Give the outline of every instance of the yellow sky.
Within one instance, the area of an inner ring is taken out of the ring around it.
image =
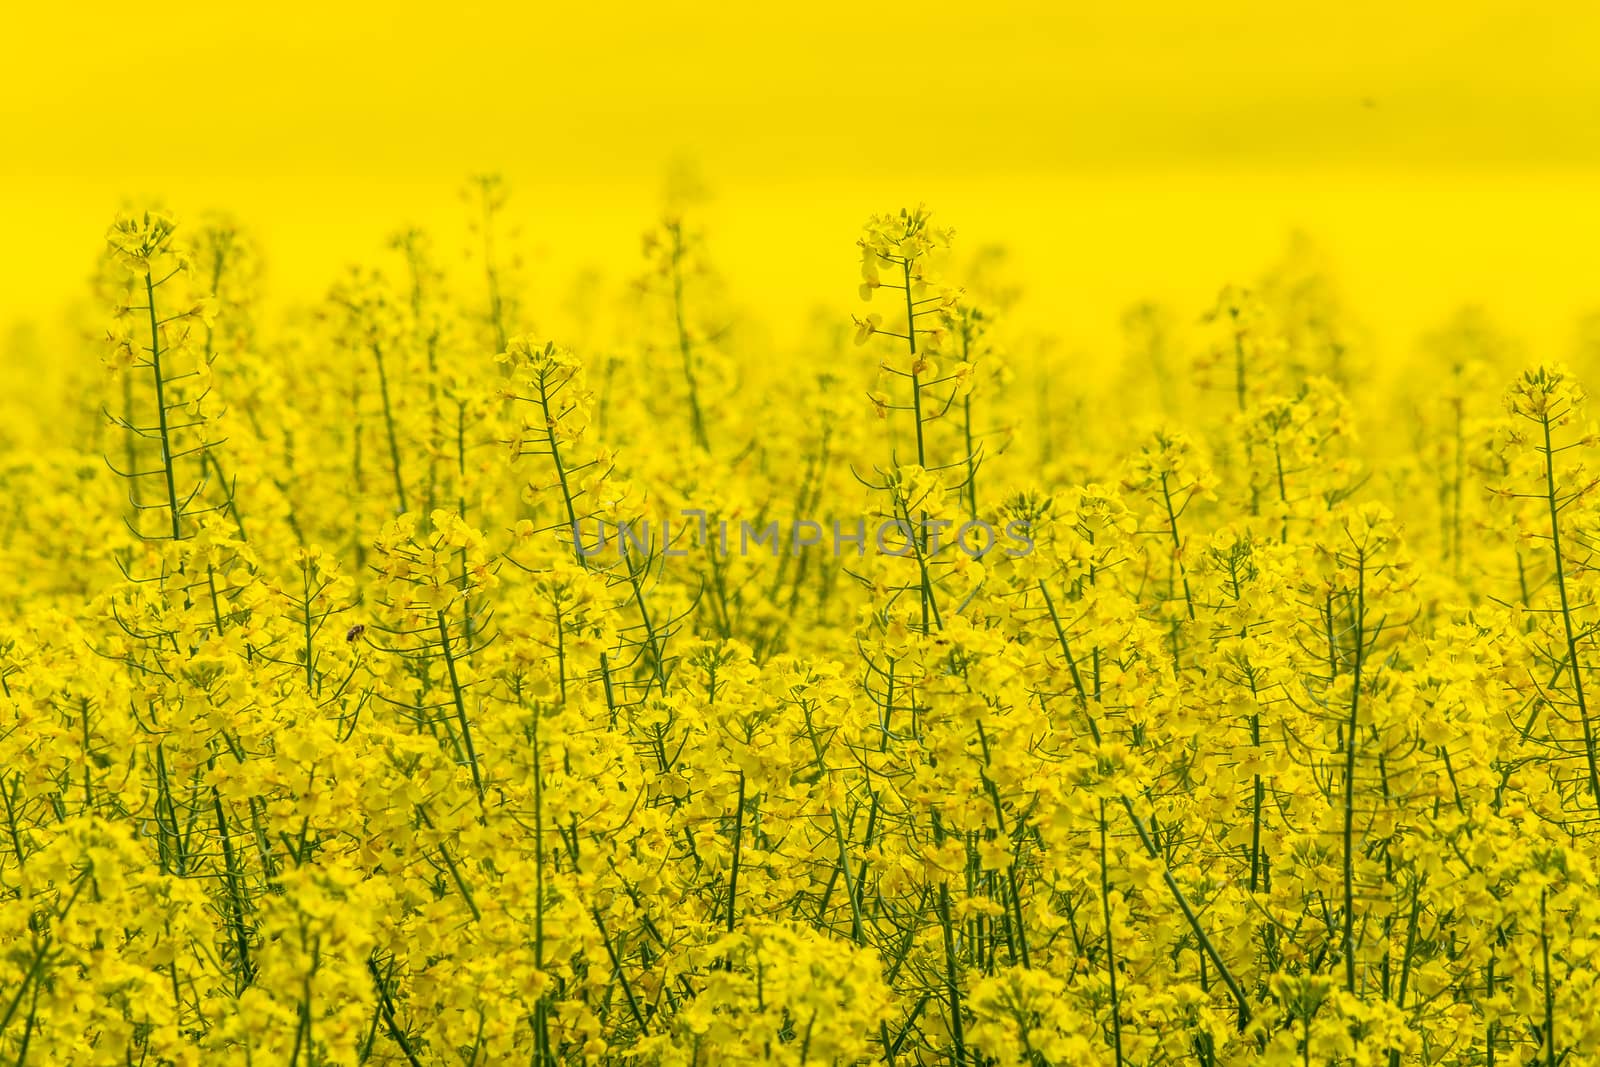
[[[0,50],[0,183],[9,249],[0,262],[0,322],[50,318],[81,286],[106,221],[127,198],[159,197],[180,214],[226,206],[263,236],[278,297],[315,295],[341,263],[363,257],[399,222],[422,222],[459,246],[461,178],[490,168],[508,175],[536,278],[554,279],[588,263],[628,271],[672,159],[695,158],[717,192],[712,246],[741,296],[781,317],[826,300],[851,311],[853,237],[864,214],[924,199],[966,239],[1011,243],[1034,291],[1032,311],[1087,339],[1103,336],[1126,302],[1148,292],[1189,303],[1271,259],[1292,227],[1306,228],[1325,244],[1369,322],[1404,339],[1464,298],[1497,306],[1540,346],[1561,342],[1571,316],[1599,300],[1592,250],[1600,246],[1600,12],[1594,5],[1412,4],[972,3],[769,5],[282,4],[257,10],[188,1],[142,5],[24,6]]]

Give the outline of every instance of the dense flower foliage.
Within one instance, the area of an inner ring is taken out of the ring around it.
[[[1375,388],[1361,331],[1325,278],[1287,263],[1250,288],[1229,287],[1193,332],[1154,305],[1129,312],[1121,377],[1102,395],[1075,382],[1072,361],[1007,320],[1016,295],[994,255],[972,255],[922,208],[869,220],[854,283],[842,248],[838,306],[796,355],[776,357],[726,295],[695,219],[674,214],[649,234],[630,289],[549,339],[500,223],[507,190],[491,178],[473,184],[474,269],[456,280],[423,234],[407,231],[305,312],[268,313],[253,239],[234,224],[131,214],[108,231],[92,346],[0,419],[0,605],[0,1061],[36,1064],[1107,1064],[1569,1064],[1600,1062],[1600,673],[1600,477],[1582,389],[1569,369],[1516,366],[1481,318],[1462,318],[1428,340],[1420,381]]]

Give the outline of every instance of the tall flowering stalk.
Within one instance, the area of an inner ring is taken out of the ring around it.
[[[1576,514],[1586,528],[1595,490],[1600,483],[1575,451],[1593,442],[1588,429],[1574,439],[1570,430],[1580,417],[1584,393],[1564,370],[1542,367],[1518,377],[1506,394],[1506,408],[1532,430],[1512,436],[1531,465],[1531,484],[1519,494],[1542,499],[1547,519],[1539,537],[1548,544],[1555,601],[1548,614],[1558,626],[1554,646],[1540,649],[1554,676],[1541,699],[1562,722],[1576,729],[1578,737],[1569,739],[1550,729],[1551,740],[1567,759],[1574,748],[1589,801],[1600,811],[1600,746],[1590,705],[1592,695],[1587,658],[1592,626],[1585,621],[1592,610],[1588,578],[1591,541],[1582,532],[1562,529]]]
[[[147,213],[118,220],[106,237],[113,257],[132,277],[131,302],[117,308],[110,363],[123,373],[143,372],[149,383],[148,401],[114,420],[130,437],[138,463],[151,466],[119,472],[133,484],[156,483],[147,503],[137,491],[129,496],[135,515],[130,525],[138,536],[180,541],[194,532],[198,520],[225,505],[204,495],[209,485],[206,458],[218,442],[211,438],[212,425],[202,413],[211,389],[211,352],[202,339],[208,336],[212,303],[190,287],[190,254],[176,241],[176,224],[163,215]]]

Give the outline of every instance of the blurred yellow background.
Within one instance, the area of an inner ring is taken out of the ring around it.
[[[12,10],[0,75],[0,192],[9,208],[0,274],[0,324],[30,319],[47,331],[82,293],[106,223],[119,207],[154,197],[180,216],[226,207],[261,236],[277,300],[318,296],[342,264],[366,256],[402,222],[430,227],[452,253],[466,245],[459,189],[468,173],[504,172],[534,283],[554,295],[585,265],[622,277],[638,264],[638,235],[660,211],[663,179],[677,159],[694,159],[717,196],[707,211],[712,250],[739,298],[783,327],[819,305],[854,311],[854,236],[867,213],[926,200],[964,242],[1006,242],[1029,289],[1028,314],[1093,353],[1112,346],[1122,307],[1147,295],[1197,314],[1222,283],[1254,277],[1301,227],[1325,248],[1357,313],[1397,350],[1464,302],[1483,302],[1544,356],[1566,356],[1577,314],[1600,304],[1594,250],[1600,247],[1600,11],[1592,4],[979,3],[748,5],[281,4],[254,10],[187,0],[140,5],[25,5]]]

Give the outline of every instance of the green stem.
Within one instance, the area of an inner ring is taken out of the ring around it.
[[[177,496],[174,464],[168,424],[168,410],[165,400],[165,383],[161,369],[161,352],[159,336],[159,324],[155,300],[155,286],[151,273],[145,272],[147,306],[151,336],[151,363],[156,395],[158,427],[171,524],[171,539],[181,540],[181,515]]]
[[[737,892],[740,867],[744,802],[746,790],[746,777],[740,769],[735,818],[735,824],[733,836],[728,908],[726,922],[726,929],[730,934],[735,930]]]
[[[1104,798],[1099,801],[1099,844],[1100,880],[1107,953],[1107,971],[1111,1004],[1113,1048],[1116,1067],[1121,1067],[1123,1059],[1119,998],[1112,913],[1109,898],[1109,882],[1107,858],[1107,821]]]
[[[381,345],[374,343],[371,347],[375,359],[380,387],[380,392],[394,477],[398,508],[398,513],[403,514],[408,510],[401,460],[383,353]]]
[[[1354,994],[1356,990],[1356,969],[1354,935],[1354,849],[1356,741],[1366,638],[1364,623],[1365,567],[1364,553],[1357,553],[1358,576],[1354,626],[1355,645],[1350,703],[1346,723],[1342,841],[1342,866],[1343,898],[1342,947],[1345,966],[1347,991]]]
[[[1584,749],[1592,800],[1600,808],[1600,759],[1597,755],[1593,729],[1588,712],[1577,647],[1577,640],[1569,599],[1560,533],[1550,418],[1547,411],[1541,418],[1546,489],[1555,572],[1567,650],[1567,660],[1573,681],[1574,693],[1583,734]]]
[[[436,617],[442,652],[446,665],[458,722],[461,731],[474,785],[481,806],[486,798],[470,724],[464,702],[464,693],[459,680],[455,657],[444,611],[438,611]]]

